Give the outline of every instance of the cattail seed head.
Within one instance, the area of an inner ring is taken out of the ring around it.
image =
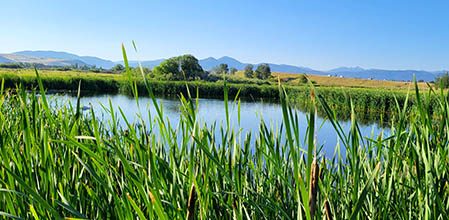
[[[327,200],[326,200],[324,205],[325,209],[325,212],[327,220],[333,220],[332,213],[330,207],[329,201]]]
[[[319,168],[316,157],[315,157],[312,162],[311,167],[309,191],[309,201],[310,215],[313,220],[315,213],[316,209],[316,205],[318,188],[319,172]]]
[[[194,219],[195,205],[195,204],[197,197],[196,189],[194,184],[192,184],[190,191],[187,207],[187,218],[188,220],[192,220]]]

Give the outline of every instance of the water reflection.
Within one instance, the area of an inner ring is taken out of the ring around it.
[[[251,131],[254,134],[258,132],[261,120],[264,120],[268,127],[278,131],[280,127],[283,119],[281,106],[275,102],[271,101],[246,101],[241,102],[240,110],[241,120],[239,126],[238,119],[238,107],[232,102],[228,103],[230,107],[231,127],[242,129],[242,136]],[[81,99],[81,106],[92,106],[96,116],[105,121],[109,120],[110,116],[102,106],[109,106],[109,100],[118,116],[118,108],[121,108],[125,117],[131,122],[137,122],[138,118],[137,114],[140,113],[143,121],[149,124],[150,118],[154,118],[156,112],[151,99],[146,97],[139,98],[139,106],[137,106],[135,99],[126,95],[116,94],[112,94],[104,95],[83,96]],[[200,121],[209,126],[215,123],[218,125],[225,125],[226,115],[224,108],[224,101],[215,99],[199,99],[199,106],[198,113]],[[318,146],[323,146],[323,152],[327,157],[331,157],[338,142],[337,135],[331,123],[323,117],[324,112],[319,112],[317,119],[317,142]],[[178,124],[181,112],[181,105],[179,99],[175,97],[164,97],[157,99],[158,103],[162,104],[165,116],[174,127]],[[380,133],[385,130],[377,123],[367,121],[359,126],[363,136],[371,137]],[[51,98],[61,104],[65,105],[71,102],[73,106],[76,102],[76,97],[69,94],[53,94]],[[297,111],[300,122],[299,132],[304,141],[307,126],[307,114],[299,108]],[[341,124],[345,131],[349,131],[350,125],[350,121],[342,119]],[[120,126],[125,126],[124,119],[119,120]],[[348,115],[346,114],[339,114],[342,116]],[[344,153],[344,148],[341,152]]]

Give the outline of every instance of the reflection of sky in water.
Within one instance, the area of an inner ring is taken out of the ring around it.
[[[242,102],[240,112],[241,117],[240,126],[242,130],[242,137],[245,137],[247,132],[252,132],[254,138],[259,129],[260,122],[262,118],[266,122],[268,127],[275,130],[280,127],[283,120],[281,106],[275,103],[257,102]],[[122,109],[123,113],[130,123],[136,122],[139,109],[134,98],[123,95],[99,95],[97,96],[85,97],[81,98],[81,106],[89,106],[91,103],[97,117],[103,120],[109,120],[110,118],[101,105],[102,104],[109,109],[109,99],[111,101],[119,120],[120,125],[126,126],[121,117],[118,107]],[[217,124],[217,135],[219,135],[219,129],[220,125],[226,126],[225,112],[223,100],[214,99],[199,99],[199,118],[200,122],[205,123],[209,126],[216,122]],[[337,135],[331,123],[317,116],[316,126],[317,134],[317,146],[323,145],[324,154],[329,158],[333,156],[335,147],[338,141]],[[169,119],[172,127],[176,128],[178,124],[181,112],[181,104],[178,99],[162,98],[156,100],[163,105],[164,117]],[[144,97],[139,98],[140,112],[143,120],[149,125],[149,118],[148,109],[154,118],[157,114],[151,99]],[[374,134],[378,134],[383,130],[379,126],[375,124],[369,125],[359,125],[361,130],[362,135],[370,137]],[[300,123],[299,132],[303,141],[307,126],[307,114],[301,111],[297,111]],[[238,109],[236,104],[229,103],[229,111],[231,120],[231,124],[234,128],[238,128]],[[75,108],[76,102],[76,97],[65,95],[54,95],[52,100],[57,100],[58,103],[64,105],[70,101]],[[349,121],[340,122],[345,132],[350,130],[350,125]],[[343,155],[345,149],[341,149]]]

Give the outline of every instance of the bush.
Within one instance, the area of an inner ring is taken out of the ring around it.
[[[254,74],[258,79],[268,79],[271,75],[271,70],[268,64],[260,64],[256,69],[256,72],[255,70]]]
[[[449,73],[447,72],[443,74],[436,78],[435,84],[440,88],[446,89],[444,88],[449,88]]]
[[[299,79],[299,82],[303,84],[306,83],[307,83],[308,80],[306,76],[304,75],[300,75],[298,79]]]
[[[254,77],[253,66],[254,65],[249,64],[245,66],[244,73],[245,77],[249,78],[253,78]]]
[[[116,64],[115,66],[111,68],[111,71],[118,73],[121,73],[125,71],[125,67],[121,64]]]

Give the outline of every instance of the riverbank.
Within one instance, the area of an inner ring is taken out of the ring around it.
[[[350,115],[350,100],[352,101],[354,109],[362,122],[377,121],[388,121],[392,116],[391,112],[396,112],[396,99],[400,105],[405,101],[407,89],[364,88],[328,86],[320,85],[321,81],[315,82],[315,86],[318,94],[322,96],[332,108],[337,109],[339,119],[348,119]],[[78,90],[78,85],[81,80],[81,88],[82,92],[91,93],[119,93],[131,95],[131,91],[128,77],[123,74],[113,74],[69,71],[39,70],[44,87],[49,90],[66,91],[74,91]],[[148,82],[155,95],[178,95],[181,93],[187,95],[187,87],[194,96],[198,90],[199,97],[208,98],[223,98],[223,81],[210,82],[202,81],[159,81],[149,80]],[[275,101],[279,99],[279,89],[276,81],[273,79],[265,84],[254,84],[234,79],[228,83],[230,98],[238,94],[240,98],[255,101],[262,99]],[[6,88],[14,88],[20,84],[29,89],[37,86],[36,73],[31,69],[22,69],[18,70],[0,69],[0,79],[4,79]],[[310,88],[307,83],[299,84],[295,82],[295,79],[289,81],[284,79],[289,75],[278,75],[284,86],[291,102],[301,108],[306,108],[310,105],[309,96]],[[138,89],[139,95],[147,95],[147,90],[141,77],[135,76],[136,85]],[[323,110],[319,108],[319,114],[324,114]],[[315,75],[310,79],[317,79]]]

